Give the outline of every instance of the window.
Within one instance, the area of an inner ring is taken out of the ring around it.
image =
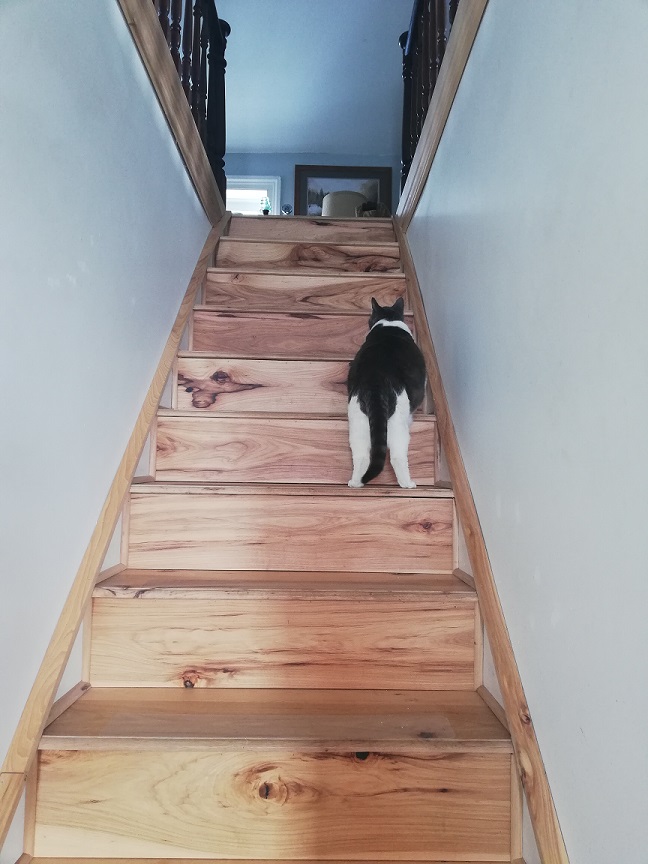
[[[272,215],[280,215],[280,197],[281,177],[241,176],[227,176],[226,208],[236,215],[260,215],[262,211],[262,201],[267,197],[270,202],[270,211]]]

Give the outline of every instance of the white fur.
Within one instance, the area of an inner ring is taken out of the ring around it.
[[[363,486],[361,479],[370,464],[370,431],[368,418],[361,409],[357,396],[352,396],[348,404],[349,438],[353,462],[353,473],[348,485],[353,488],[358,488]]]
[[[416,484],[411,479],[408,463],[408,451],[410,436],[410,428],[412,421],[408,394],[404,391],[397,398],[394,414],[389,417],[387,428],[387,445],[389,449],[390,460],[398,482],[402,488],[415,488]]]
[[[415,488],[416,484],[411,479],[408,464],[408,450],[412,418],[407,394],[404,390],[397,398],[395,412],[388,418],[387,431],[387,444],[390,454],[390,460],[399,484],[403,488]],[[363,487],[361,480],[369,465],[371,445],[369,423],[368,418],[361,409],[357,396],[352,396],[348,403],[349,439],[353,462],[353,473],[348,485],[353,488]]]
[[[374,324],[371,328],[372,331],[375,327],[380,326],[388,327],[390,326],[399,328],[407,332],[412,337],[412,332],[406,323],[402,321],[387,321],[381,319]]]

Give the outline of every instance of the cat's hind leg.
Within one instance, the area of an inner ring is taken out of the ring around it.
[[[411,479],[408,462],[408,452],[410,435],[411,416],[409,398],[404,390],[397,396],[395,412],[388,418],[387,433],[387,443],[390,454],[390,460],[398,482],[402,488],[415,488],[416,484]]]
[[[361,479],[367,470],[370,462],[370,433],[368,417],[361,410],[357,396],[352,396],[348,403],[349,441],[352,453],[353,467],[352,476],[348,483],[348,487],[358,488],[363,486]]]

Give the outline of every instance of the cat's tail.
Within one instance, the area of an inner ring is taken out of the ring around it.
[[[363,485],[378,476],[383,470],[386,458],[387,448],[387,435],[388,413],[387,407],[380,395],[376,394],[369,398],[367,406],[367,414],[370,432],[370,462],[367,470],[361,480]]]

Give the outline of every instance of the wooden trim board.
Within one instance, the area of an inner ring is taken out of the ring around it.
[[[196,192],[208,217],[215,227],[225,213],[225,207],[178,75],[152,3],[139,0],[117,0],[147,72]]]
[[[424,124],[397,211],[397,217],[403,232],[407,230],[422,193],[464,71],[487,4],[489,0],[462,0],[458,7],[443,61]]]
[[[58,699],[54,703],[49,713],[46,723],[48,725],[53,722],[81,697],[82,695],[90,689],[90,684],[86,681],[80,681]]]
[[[429,381],[432,390],[441,444],[446,458],[455,495],[458,519],[462,526],[480,607],[488,636],[518,765],[541,858],[548,864],[568,864],[568,858],[543,762],[506,625],[474,500],[459,446],[440,372],[418,281],[402,221],[396,218],[395,226],[401,247],[401,259],[408,281],[410,297],[420,346],[425,358]]]
[[[2,767],[2,772],[22,777],[28,772],[37,752],[38,743],[54,701],[57,689],[84,614],[93,592],[98,572],[105,555],[124,501],[130,486],[150,426],[154,419],[169,371],[178,349],[179,342],[216,245],[229,219],[227,213],[208,236],[187,288],[178,313],[132,433],[83,558],[38,672]],[[10,791],[0,788],[0,846],[4,839],[20,796],[10,793],[17,782],[9,778],[5,783]]]
[[[16,773],[4,772],[0,774],[0,849],[1,849],[10,827],[12,820],[25,787],[26,777],[25,773]]]

